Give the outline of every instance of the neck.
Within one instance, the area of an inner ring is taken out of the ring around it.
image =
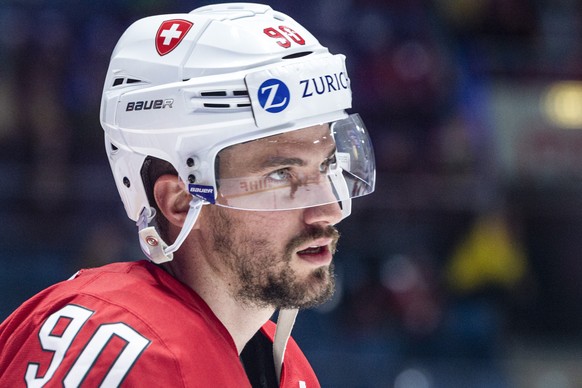
[[[191,288],[205,301],[229,332],[236,346],[239,355],[247,343],[273,314],[275,310],[274,308],[260,308],[242,303],[234,298],[229,280],[221,276],[200,257],[182,257],[177,251],[174,260],[164,264],[164,268],[173,276]],[[197,252],[184,247],[183,252]]]

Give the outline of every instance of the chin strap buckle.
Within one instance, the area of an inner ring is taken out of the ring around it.
[[[174,243],[169,247],[160,236],[154,226],[147,227],[155,215],[155,209],[144,209],[137,223],[139,231],[139,238],[141,249],[152,262],[159,264],[173,260],[173,254],[182,244],[192,229],[198,217],[202,206],[205,202],[195,197],[190,201],[190,207],[183,225]]]
[[[168,246],[159,235],[155,227],[151,226],[142,229],[138,231],[141,248],[152,262],[159,264],[173,260],[173,253],[166,254]]]

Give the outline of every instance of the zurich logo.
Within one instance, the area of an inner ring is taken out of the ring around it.
[[[288,87],[281,81],[275,78],[264,81],[258,89],[258,99],[260,104],[267,112],[276,113],[283,111],[288,106],[290,99],[290,93]]]

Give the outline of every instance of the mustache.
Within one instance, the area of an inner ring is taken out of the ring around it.
[[[288,244],[287,249],[288,252],[291,252],[300,246],[310,241],[322,238],[331,238],[333,241],[331,245],[331,249],[332,255],[336,250],[337,243],[340,237],[340,233],[335,227],[330,225],[331,226],[323,227],[311,226],[307,228],[302,232],[291,240]]]

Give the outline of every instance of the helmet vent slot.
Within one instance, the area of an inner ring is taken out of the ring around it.
[[[282,57],[282,59],[291,59],[303,57],[309,55],[313,53],[312,51],[304,51],[306,52],[301,52],[295,53]]]
[[[204,97],[223,97],[227,96],[227,92],[225,91],[207,91],[205,92],[201,92],[200,95]]]
[[[200,89],[188,90],[187,95],[189,95],[193,110],[194,109],[205,109],[208,111],[216,111],[247,110],[252,107],[249,97],[249,92],[242,86],[239,85],[235,87],[227,87],[223,89],[216,90]]]
[[[116,78],[113,83],[112,87],[118,86],[124,84],[133,84],[142,82],[142,81],[138,79],[127,78]]]
[[[204,107],[209,108],[230,108],[230,104],[218,103],[204,103]]]

